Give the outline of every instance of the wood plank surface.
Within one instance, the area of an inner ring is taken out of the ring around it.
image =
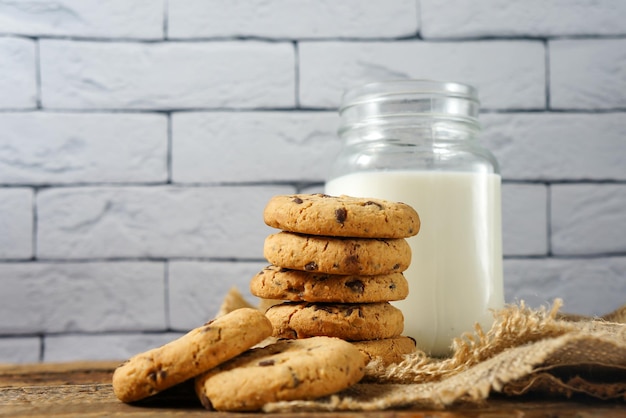
[[[218,418],[250,417],[263,414],[211,412],[203,409],[195,397],[192,386],[184,384],[135,405],[123,404],[114,396],[110,382],[113,370],[120,362],[91,362],[85,363],[14,365],[0,365],[0,417],[72,417],[119,416],[142,417],[154,416],[173,417],[177,416],[194,417],[198,416]],[[443,410],[400,410],[359,413],[355,412],[304,414],[276,414],[271,416],[290,417],[324,417],[338,415],[348,418],[358,417],[387,418],[430,417],[452,418],[461,417],[526,417],[530,418],[549,417],[626,417],[626,402],[602,402],[585,399],[569,400],[494,397],[483,404],[459,406]]]

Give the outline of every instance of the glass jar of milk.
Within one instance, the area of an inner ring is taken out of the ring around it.
[[[339,131],[343,145],[325,185],[326,194],[371,197],[404,202],[414,207],[420,216],[421,228],[418,235],[408,239],[412,250],[412,262],[405,275],[409,283],[409,295],[405,300],[392,303],[402,310],[405,318],[405,334],[415,339],[419,348],[434,356],[449,355],[453,338],[474,330],[475,322],[488,331],[493,322],[492,310],[501,308],[504,304],[502,270],[501,217],[501,180],[496,158],[476,141],[481,128],[478,121],[479,105],[476,89],[464,84],[423,80],[407,80],[367,84],[346,92],[340,107],[341,124]]]

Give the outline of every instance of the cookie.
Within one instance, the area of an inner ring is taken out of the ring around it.
[[[281,304],[273,306],[266,311],[266,315],[273,325],[275,337],[293,339],[317,336],[326,336],[335,337],[350,341],[370,340],[395,337],[402,333],[404,325],[404,318],[402,312],[387,302],[364,304],[338,304],[285,302]]]
[[[406,298],[408,294],[408,284],[402,273],[394,273],[370,276],[356,275],[334,275],[293,270],[270,265],[255,275],[250,282],[250,290],[253,295],[263,298],[296,301],[319,302],[354,303],[366,303],[399,300]]]
[[[178,339],[159,347],[134,356],[116,369],[112,379],[114,393],[122,402],[133,402],[147,397],[198,375],[239,354],[272,335],[272,325],[262,313],[256,309],[242,308],[229,313],[189,332]]]
[[[395,363],[399,363],[404,359],[404,355],[412,353],[416,351],[416,344],[414,340],[405,336],[399,336],[397,337],[365,341],[356,341],[351,343],[371,360],[380,359],[384,367],[385,366]]]
[[[416,211],[410,205],[378,199],[343,196],[331,196],[323,194],[297,194],[295,195],[278,195],[270,199],[264,210],[264,220],[267,225],[282,230],[306,234],[332,236],[378,238],[405,238],[416,235],[420,228],[420,220]]]
[[[408,268],[411,258],[411,250],[406,239],[385,239],[347,238],[305,235],[282,231],[278,233],[267,236],[264,245],[264,256],[273,265],[291,269],[332,274],[351,275],[377,275],[398,272],[402,272]]]
[[[196,392],[205,408],[221,411],[254,411],[271,402],[318,398],[343,390],[358,382],[364,375],[364,368],[368,360],[361,352],[350,344],[339,339],[324,337],[317,337],[303,340],[284,340],[263,348],[250,350],[196,378],[195,382]]]

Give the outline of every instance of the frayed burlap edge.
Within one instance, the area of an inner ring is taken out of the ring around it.
[[[593,320],[572,322],[560,319],[558,311],[562,303],[558,299],[550,309],[529,309],[523,304],[508,306],[497,313],[493,327],[486,334],[477,326],[475,333],[455,340],[453,356],[447,359],[433,359],[420,352],[407,356],[402,363],[385,367],[375,361],[368,366],[366,383],[360,383],[340,393],[321,399],[271,403],[263,408],[267,412],[328,411],[367,411],[406,407],[443,408],[459,402],[479,402],[485,400],[493,391],[513,395],[533,391],[570,396],[574,393],[581,393],[601,399],[626,399],[626,387],[618,382],[590,382],[575,376],[565,381],[549,372],[558,369],[562,374],[564,368],[582,365],[589,369],[595,366],[623,373],[626,368],[626,325]]]

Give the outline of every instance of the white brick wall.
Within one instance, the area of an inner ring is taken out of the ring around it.
[[[104,182],[123,183],[143,182],[148,183],[161,183],[167,180],[167,154],[168,150],[167,117],[159,114],[122,114],[54,113],[37,111],[17,113],[0,113],[0,124],[3,128],[0,132],[0,169],[3,184],[51,184],[100,183]]]
[[[33,204],[34,199],[32,189],[24,188],[5,188],[0,190],[0,259],[25,259],[30,258],[34,255],[33,246]]]
[[[325,38],[362,37],[366,38],[411,36],[417,34],[419,24],[417,2],[413,0],[376,0],[364,2],[360,0],[345,0],[341,1],[325,0],[219,0],[215,1],[193,0],[168,0],[168,39],[179,39],[242,36],[280,38]]]
[[[623,35],[625,30],[623,18],[626,13],[626,3],[621,0],[526,0],[522,1],[500,0],[421,0],[422,24],[421,34],[426,38],[457,38],[519,36],[541,37],[564,36]]]
[[[119,331],[165,330],[164,263],[147,261],[127,262],[116,261],[73,263],[61,263],[41,262],[6,263],[0,265],[0,276],[4,286],[0,295],[0,334],[16,334]]]
[[[0,38],[0,109],[33,109],[36,107],[37,93],[36,45],[34,41],[28,39],[14,38]]]
[[[336,112],[210,112],[196,113],[177,113],[173,115],[172,128],[173,136],[172,163],[173,179],[174,183],[215,182],[306,181],[323,182],[333,161],[329,156],[338,153],[340,142],[336,132],[338,121]],[[303,171],[303,163],[308,168]]]
[[[59,36],[129,38],[140,39],[159,39],[163,37],[164,6],[165,0],[113,0],[101,1],[69,0],[31,0],[27,1],[0,1],[0,33],[33,36]]]
[[[481,101],[484,109],[543,109],[546,103],[545,88],[545,56],[544,45],[539,41],[524,41],[435,42],[411,41],[392,42],[301,42],[299,46],[300,62],[300,104],[306,107],[335,107],[338,103],[342,90],[362,83],[384,79],[422,78],[454,80],[474,84],[480,91]]]
[[[34,0],[26,2],[0,1],[0,289],[0,362],[62,361],[84,359],[121,359],[172,339],[213,316],[227,291],[235,285],[252,303],[247,281],[263,266],[262,241],[271,230],[262,223],[262,209],[271,194],[320,191],[338,146],[336,109],[342,90],[366,81],[403,78],[431,78],[468,82],[479,88],[482,104],[483,143],[498,157],[503,177],[503,230],[506,300],[525,300],[533,307],[561,296],[569,313],[603,314],[626,302],[626,19],[626,2],[619,0],[378,0],[374,1],[254,0]]]
[[[233,42],[168,42],[152,43],[90,42],[58,40],[41,40],[40,45],[42,100],[43,108],[58,109],[176,109],[228,107],[292,107],[295,103],[294,45],[285,42],[273,43],[251,41]]]
[[[577,39],[575,40],[557,40],[549,42],[550,58],[550,101],[553,109],[626,109],[626,39]]]

